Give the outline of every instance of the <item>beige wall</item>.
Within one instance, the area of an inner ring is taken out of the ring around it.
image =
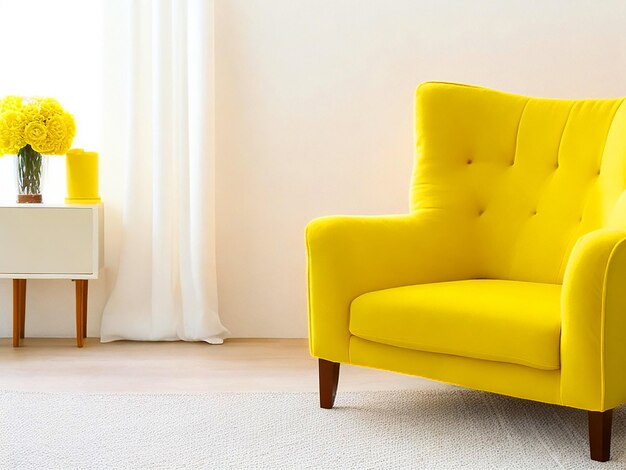
[[[626,96],[626,3],[619,1],[529,1],[301,0],[216,0],[217,202],[219,296],[222,320],[236,336],[306,337],[306,308],[304,228],[309,219],[328,213],[371,214],[406,212],[408,205],[408,189],[412,160],[413,89],[426,79],[467,82],[525,94],[558,97]],[[33,334],[73,335],[71,286],[58,281],[46,284],[39,280],[33,287]],[[0,335],[10,335],[9,282],[0,281]],[[92,312],[95,326],[102,308],[105,281],[96,284]],[[111,229],[109,246],[117,244]]]
[[[468,82],[520,93],[559,97],[626,96],[626,9],[623,2],[521,1],[310,0],[217,0],[217,111],[218,251],[221,313],[224,321],[237,336],[306,336],[305,253],[303,239],[305,223],[316,216],[335,213],[372,214],[405,212],[408,207],[408,190],[413,148],[413,91],[418,82],[433,80]]]

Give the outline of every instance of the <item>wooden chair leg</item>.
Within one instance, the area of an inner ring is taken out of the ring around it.
[[[85,314],[86,307],[85,302],[86,296],[84,291],[87,289],[87,280],[75,280],[76,298],[76,335],[77,347],[82,348],[84,343],[84,326],[83,326]]]
[[[339,376],[340,364],[322,359],[319,359],[319,382],[320,404],[321,408],[329,409],[333,408],[336,394]]]
[[[24,339],[25,335],[25,329],[26,295],[26,291],[27,281],[28,280],[24,279],[19,280],[20,287],[19,291],[20,305],[20,338]]]
[[[612,420],[613,410],[608,410],[603,412],[589,411],[588,416],[590,451],[591,459],[595,461],[605,462],[610,459],[610,450],[611,440]]]

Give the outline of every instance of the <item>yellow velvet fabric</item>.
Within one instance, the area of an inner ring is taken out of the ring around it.
[[[560,370],[547,371],[514,364],[476,359],[446,354],[433,353],[400,348],[366,340],[352,335],[350,343],[350,363],[354,365],[370,367],[424,377],[469,388],[554,404],[561,404],[560,391]]]
[[[376,217],[335,216],[317,219],[307,226],[310,353],[331,361],[357,364],[409,373],[489,391],[592,410],[606,410],[626,400],[626,287],[626,189],[626,108],[621,100],[553,100],[524,97],[476,87],[443,83],[427,83],[418,87],[416,101],[416,161],[412,185],[411,214]],[[503,285],[520,287],[507,290]]]
[[[496,280],[465,280],[439,283],[429,283],[370,292],[357,297],[351,304],[349,331],[355,336],[384,344],[418,350],[524,365],[540,369],[553,370],[559,369],[560,325],[560,285],[551,284]]]
[[[587,234],[579,239],[572,253],[563,284],[561,357],[562,361],[562,402],[580,408],[600,411],[612,408],[626,401],[626,230],[600,229]]]

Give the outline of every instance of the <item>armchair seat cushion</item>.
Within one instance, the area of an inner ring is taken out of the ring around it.
[[[489,280],[477,279],[414,285],[371,292],[360,296],[352,302],[350,313],[350,331],[352,335],[371,341],[409,349],[518,364],[539,369],[550,370],[560,369],[560,332],[561,328],[560,311],[561,285],[503,280]]]

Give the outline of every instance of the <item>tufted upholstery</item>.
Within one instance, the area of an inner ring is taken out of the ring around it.
[[[335,216],[318,218],[307,225],[309,338],[311,354],[319,359],[321,408],[333,407],[341,362],[421,376],[476,389],[588,410],[591,459],[603,461],[609,460],[612,409],[626,402],[626,110],[622,100],[552,100],[519,96],[477,87],[445,83],[427,83],[418,87],[416,101],[416,157],[409,214],[371,217]]]
[[[307,226],[309,325],[310,350],[313,356],[336,363],[348,363],[417,375],[482,390],[595,411],[606,411],[626,401],[626,141],[626,107],[621,100],[558,100],[531,98],[471,86],[428,82],[418,87],[416,102],[416,157],[409,214],[377,217],[333,216],[316,219]]]
[[[553,283],[561,283],[569,255],[576,241],[581,235],[601,227],[626,226],[626,109],[622,99],[604,100],[556,100],[529,98],[476,87],[427,82],[418,88],[416,112],[417,158],[414,175],[411,207],[414,212],[424,209],[440,211],[442,217],[461,220],[467,245],[476,251],[473,277]]]

